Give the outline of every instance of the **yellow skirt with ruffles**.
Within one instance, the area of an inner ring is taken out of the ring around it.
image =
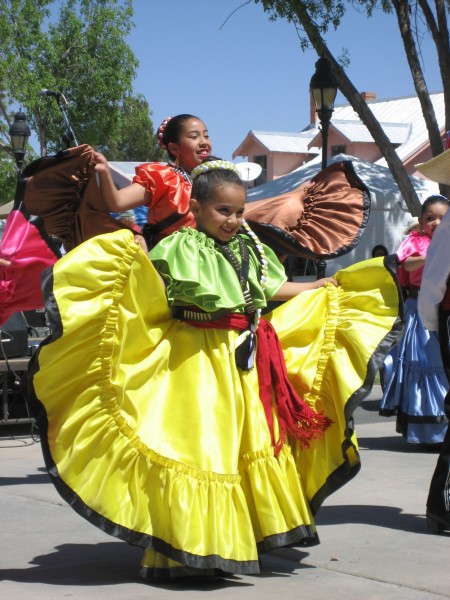
[[[44,290],[52,331],[33,358],[30,370],[31,391],[48,471],[61,496],[79,513],[104,531],[146,549],[142,565],[149,574],[172,568],[216,569],[236,573],[258,573],[258,553],[289,544],[318,543],[313,516],[325,498],[359,471],[359,457],[351,416],[357,405],[369,391],[378,368],[400,329],[400,296],[395,281],[381,259],[373,259],[341,271],[336,276],[341,284],[303,293],[265,316],[273,323],[283,348],[289,376],[299,395],[334,421],[323,437],[305,449],[290,440],[275,457],[262,403],[259,398],[256,368],[246,373],[236,369],[234,358],[235,331],[196,328],[172,318],[159,275],[127,229],[93,238],[71,251],[45,275]]]

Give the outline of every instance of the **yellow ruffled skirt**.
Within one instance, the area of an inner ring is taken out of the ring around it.
[[[400,329],[400,298],[395,280],[380,258],[360,263],[336,274],[340,284],[303,293],[265,316],[273,323],[283,348],[289,376],[300,396],[334,421],[323,437],[304,449],[290,439],[276,457],[258,391],[257,369],[245,373],[236,368],[233,351],[236,331],[196,328],[172,318],[159,275],[127,229],[91,239],[64,256],[45,277],[44,290],[53,334],[42,344],[30,367],[31,388],[48,472],[61,495],[79,513],[104,531],[144,548],[143,574],[219,569],[235,573],[259,573],[258,554],[283,545],[318,543],[313,516],[325,498],[357,473],[359,458],[351,415],[358,404],[369,391],[378,368]]]

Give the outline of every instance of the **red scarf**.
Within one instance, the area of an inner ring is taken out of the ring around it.
[[[326,429],[331,425],[332,421],[322,413],[318,413],[299,397],[289,379],[282,349],[274,327],[267,321],[261,318],[256,332],[257,340],[256,367],[257,367],[260,398],[264,408],[266,418],[275,452],[278,454],[289,433],[304,447],[309,447],[311,441],[321,437]],[[214,321],[186,321],[191,326],[200,328],[233,329],[240,331],[246,330],[251,322],[251,318],[238,314],[231,314]],[[280,430],[280,438],[275,443],[273,425],[272,398],[274,396]]]

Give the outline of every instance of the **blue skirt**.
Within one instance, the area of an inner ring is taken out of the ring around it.
[[[387,416],[397,415],[397,431],[403,435],[409,443],[420,444],[434,444],[442,442],[447,428],[447,421],[444,410],[444,400],[449,387],[442,361],[439,343],[438,333],[429,331],[424,328],[419,316],[416,299],[408,298],[405,303],[405,327],[403,336],[386,357],[381,374],[384,394],[380,406],[380,415]]]

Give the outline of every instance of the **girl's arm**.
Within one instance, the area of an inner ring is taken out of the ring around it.
[[[0,258],[0,266],[9,266],[11,265],[10,261],[9,261],[5,259]]]
[[[279,301],[285,301],[290,299],[304,291],[309,290],[317,289],[324,286],[329,283],[337,287],[339,284],[333,277],[327,277],[318,280],[307,282],[286,282],[273,297],[272,300]]]
[[[96,152],[94,155],[95,163],[95,170],[98,176],[101,192],[109,210],[116,212],[123,212],[141,205],[149,203],[149,195],[147,191],[141,184],[134,183],[118,191],[113,181],[108,163],[105,157],[100,153]]]
[[[405,271],[414,271],[424,266],[426,257],[425,255],[423,256],[411,256],[406,259],[403,264]]]

